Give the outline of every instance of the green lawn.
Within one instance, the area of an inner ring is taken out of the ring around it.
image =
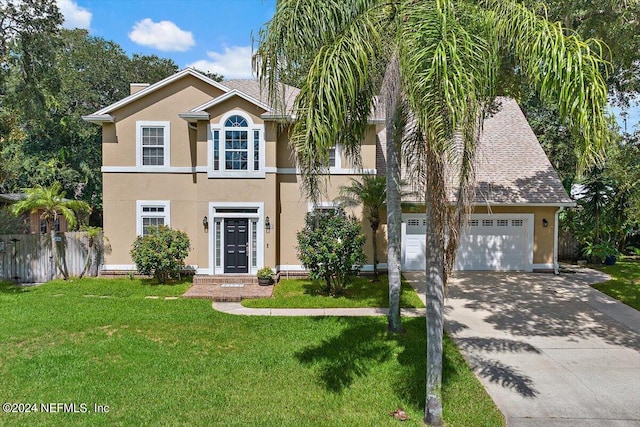
[[[319,284],[307,279],[283,279],[275,286],[272,298],[243,300],[242,304],[246,307],[263,308],[334,308],[377,307],[388,307],[388,278],[384,274],[377,283],[371,282],[371,277],[356,277],[353,282],[345,290],[344,296],[333,297],[323,293]],[[401,292],[401,307],[425,307],[416,293],[407,283],[403,281]]]
[[[603,283],[592,285],[595,288],[640,311],[640,261],[626,260],[621,260],[612,266],[603,266],[598,268],[612,276],[612,280]]]
[[[57,281],[36,287],[18,288],[0,285],[0,393],[2,402],[81,404],[92,410],[94,404],[109,406],[109,413],[0,413],[0,425],[124,425],[337,426],[391,426],[399,424],[387,414],[401,406],[411,418],[401,425],[421,425],[425,375],[425,319],[404,319],[405,335],[387,335],[385,318],[294,318],[233,316],[213,311],[209,300],[164,299],[182,294],[189,284],[162,286],[139,280],[119,279],[87,279],[65,282]],[[505,421],[449,340],[445,340],[444,414],[448,426],[501,426]],[[145,296],[162,296],[151,300]]]

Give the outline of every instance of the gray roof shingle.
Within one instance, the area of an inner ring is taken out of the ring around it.
[[[483,131],[481,135],[476,158],[476,191],[474,203],[479,204],[569,204],[573,202],[563,187],[559,178],[516,101],[505,97],[498,97],[495,102],[499,105],[499,111],[492,116],[485,119]]]

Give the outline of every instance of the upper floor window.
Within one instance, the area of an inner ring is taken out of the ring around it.
[[[164,167],[169,166],[169,146],[170,126],[169,122],[153,122],[139,121],[137,124],[136,137],[137,135],[137,165],[145,167]]]
[[[240,114],[233,114],[222,121],[220,125],[213,125],[210,146],[210,176],[243,177],[251,177],[264,176],[264,166],[265,148],[262,125],[254,125],[250,118]]]

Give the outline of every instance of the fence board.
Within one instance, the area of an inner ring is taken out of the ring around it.
[[[0,235],[0,280],[11,280],[23,283],[43,282],[62,277],[61,273],[57,270],[52,256],[51,245],[51,239],[49,234],[18,234],[16,235]],[[89,251],[89,240],[86,232],[67,232],[58,234],[60,241],[56,242],[59,254],[63,254],[69,276],[79,276],[84,268],[87,257],[91,257],[90,265],[84,275],[89,276],[97,276],[99,266],[102,262],[102,236],[96,237],[96,243]]]

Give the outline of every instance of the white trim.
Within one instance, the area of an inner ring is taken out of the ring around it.
[[[200,112],[210,108],[223,102],[235,96],[238,96],[255,105],[263,109],[268,112],[272,109],[266,104],[255,98],[236,89],[232,89],[223,95],[213,99],[190,110],[190,112]]]
[[[334,161],[335,165],[333,166],[329,166],[329,174],[334,174],[338,171],[342,170],[342,149],[340,144],[337,144],[329,149],[335,149],[334,156]]]
[[[170,134],[171,130],[169,121],[136,121],[136,166],[141,169],[147,170],[148,169],[164,169],[170,167]],[[159,127],[163,128],[163,137],[164,141],[163,150],[164,158],[162,166],[150,165],[143,165],[142,127]]]
[[[146,206],[160,206],[164,207],[164,211],[162,215],[146,215],[148,216],[163,217],[165,221],[164,226],[170,226],[170,200],[136,200],[136,235],[138,236],[142,235],[143,225],[141,220],[143,212],[142,209]]]
[[[194,123],[200,120],[209,121],[210,117],[209,113],[203,112],[187,112],[185,113],[179,113],[178,116],[184,120],[190,123]]]
[[[276,265],[275,268],[276,272],[287,271],[308,271],[301,265]],[[373,264],[366,264],[361,267],[360,271],[365,272],[373,272]],[[388,267],[388,263],[378,263],[378,270],[386,270]]]
[[[315,204],[312,202],[308,202],[307,206],[308,210],[307,212],[311,212],[316,208],[337,208],[341,205],[338,203],[331,201],[322,201],[317,204]]]
[[[210,229],[209,227],[208,257],[209,269],[198,269],[205,274],[224,274],[224,253],[222,254],[220,271],[216,270],[215,259],[215,234],[216,218],[248,218],[251,225],[251,219],[258,219],[257,224],[256,246],[257,250],[256,258],[256,267],[251,267],[251,251],[249,247],[247,250],[249,275],[255,275],[259,269],[264,266],[264,247],[265,243],[264,230],[264,220],[265,216],[264,207],[264,202],[209,202],[208,210]],[[216,213],[216,208],[246,208],[253,208],[257,209],[257,213]],[[222,241],[221,248],[224,248],[224,229],[221,234]],[[251,240],[251,229],[249,229],[249,243]]]
[[[490,207],[488,208],[497,207],[529,207],[527,206],[536,207],[574,207],[578,205],[574,202],[555,202],[543,203],[516,202],[512,203],[503,203],[499,204],[491,203],[478,203],[471,205],[474,207]],[[415,204],[424,204],[419,202]]]
[[[331,168],[328,175],[377,175],[377,169],[355,169],[351,168],[341,169],[337,169]],[[301,170],[297,168],[267,168],[267,171],[275,170],[277,174],[300,175],[302,174]]]
[[[559,215],[564,209],[564,207],[559,207],[556,211],[554,215],[554,232],[553,267],[555,275],[559,274],[558,248],[559,240]]]
[[[100,269],[102,271],[106,270],[111,271],[111,270],[116,271],[136,271],[137,269],[135,264],[103,264]]]
[[[554,263],[541,263],[539,264],[532,264],[532,270],[546,270],[553,271],[555,270]]]
[[[373,264],[366,264],[361,267],[360,271],[367,272],[373,272]],[[378,263],[378,270],[384,270],[388,269],[388,264],[386,263]]]
[[[91,123],[100,124],[107,123],[111,123],[115,122],[115,117],[111,115],[107,114],[92,114],[83,116],[82,117],[83,120]]]
[[[171,173],[182,174],[205,173],[209,170],[204,166],[190,167],[171,167],[149,166],[142,167],[132,166],[101,166],[101,172],[106,173]]]
[[[136,264],[102,264],[100,267],[100,271],[136,271],[137,269]],[[202,274],[198,272],[201,270],[197,265],[185,265],[183,271],[189,269],[193,270],[198,274]]]
[[[211,79],[191,68],[186,68],[150,86],[124,98],[96,112],[92,115],[103,115],[128,104],[146,95],[172,83],[187,75],[190,75],[197,78],[226,93],[231,90],[222,84]]]
[[[207,151],[207,168],[209,178],[265,178],[265,169],[266,148],[264,124],[255,124],[248,113],[237,109],[229,111],[219,119],[219,123],[208,126]],[[248,127],[246,128],[248,145],[247,154],[248,170],[228,170],[224,169],[225,145],[224,134],[225,128],[224,124],[228,118],[235,115],[241,116],[247,121]],[[254,132],[259,131],[259,169],[254,171]],[[218,141],[219,145],[218,170],[215,170],[213,161],[214,153],[214,132],[219,131]]]
[[[276,265],[275,269],[277,272],[284,271],[308,271],[301,265]]]
[[[144,168],[135,166],[101,166],[101,172],[106,173],[174,173],[181,174],[204,173],[209,173],[209,167],[205,166],[187,167],[173,167],[145,166]],[[287,168],[265,167],[264,174],[255,174],[244,176],[239,175],[235,176],[220,175],[219,177],[230,178],[254,178],[259,177],[263,178],[266,173],[284,175],[301,175],[301,172],[295,168]],[[365,169],[361,170],[353,169],[343,169],[338,173],[333,173],[330,175],[376,175],[377,169]]]

